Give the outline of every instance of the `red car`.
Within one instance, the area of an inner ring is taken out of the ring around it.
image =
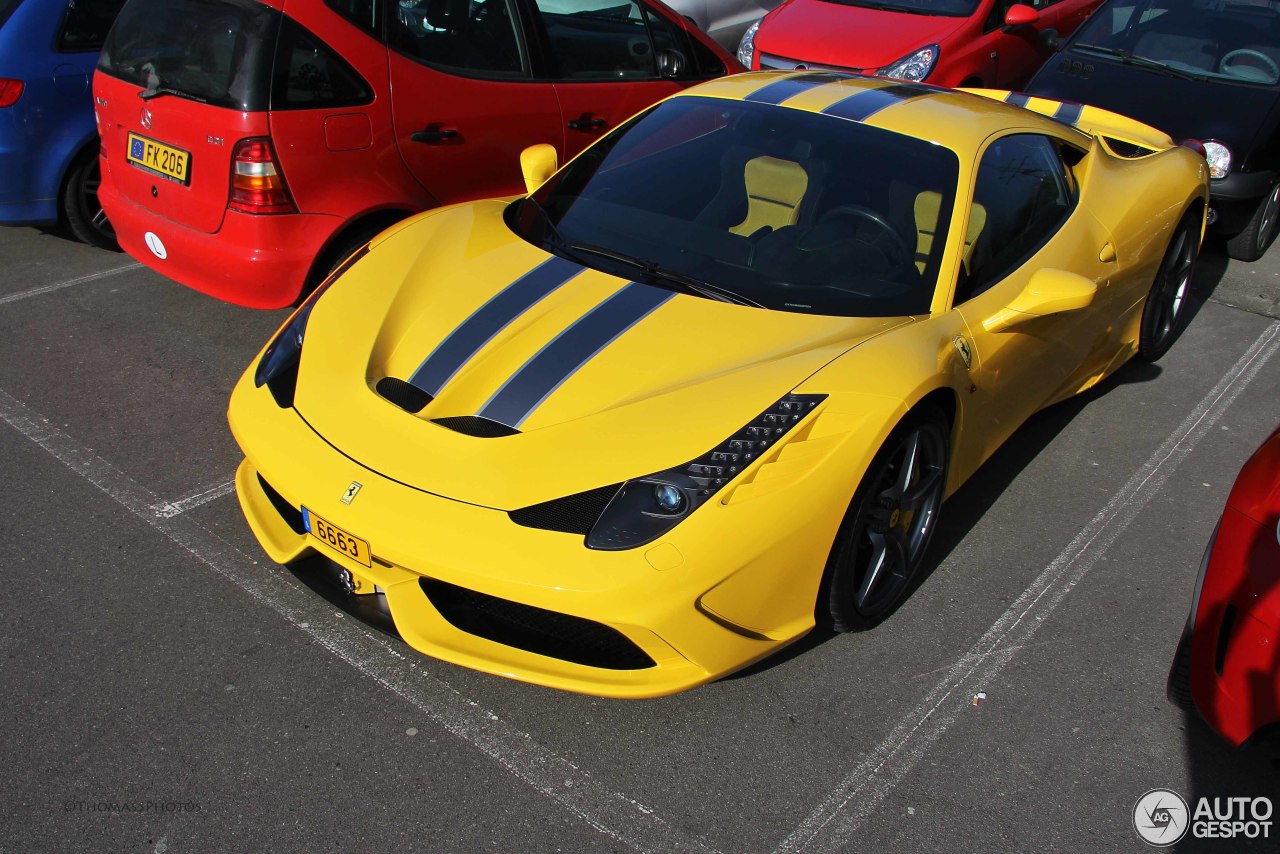
[[[1032,76],[1057,42],[1053,36],[1070,34],[1102,0],[1037,0],[1028,5],[1010,3],[1006,0],[789,0],[745,32],[737,58],[752,69],[806,69],[847,71],[939,85],[1018,89]]]
[[[1196,708],[1212,728],[1236,746],[1268,727],[1280,726],[1280,427],[1248,460],[1237,478],[1220,521],[1206,551],[1194,592],[1192,610],[1169,680],[1169,697],[1181,706]]]
[[[739,68],[725,51],[664,6],[647,0],[128,0],[105,44],[93,85],[102,143],[102,203],[127,253],[185,285],[235,303],[266,308],[289,305],[374,234],[408,214],[438,205],[524,191],[518,153],[536,142],[554,144],[562,162],[634,112],[683,87]]]

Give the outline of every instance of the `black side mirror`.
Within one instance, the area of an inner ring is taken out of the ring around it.
[[[669,79],[675,79],[680,77],[684,74],[687,67],[687,60],[681,52],[670,49],[665,49],[657,52],[656,58],[660,76]]]
[[[1052,53],[1057,51],[1064,42],[1058,31],[1052,28],[1047,28],[1041,32],[1039,37],[1042,48],[1047,52]]]

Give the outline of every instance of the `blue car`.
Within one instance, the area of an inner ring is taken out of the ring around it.
[[[101,45],[124,0],[0,0],[0,225],[65,224],[78,239],[97,246],[115,247],[115,236],[98,202],[99,148],[90,83]]]

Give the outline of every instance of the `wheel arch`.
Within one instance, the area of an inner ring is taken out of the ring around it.
[[[96,133],[85,138],[75,145],[67,148],[68,154],[60,163],[58,169],[58,187],[56,201],[59,221],[66,222],[65,197],[74,167],[82,158],[98,156],[98,150],[100,146],[99,138]]]
[[[300,299],[310,293],[349,252],[356,248],[355,244],[367,241],[383,230],[413,214],[411,210],[395,207],[369,211],[352,218],[330,236],[312,264],[304,283]]]

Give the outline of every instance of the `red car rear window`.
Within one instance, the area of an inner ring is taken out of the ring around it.
[[[172,95],[237,110],[260,111],[269,108],[272,59],[281,19],[280,13],[254,0],[129,0],[110,32],[99,60],[98,69],[106,74],[165,95]]]

